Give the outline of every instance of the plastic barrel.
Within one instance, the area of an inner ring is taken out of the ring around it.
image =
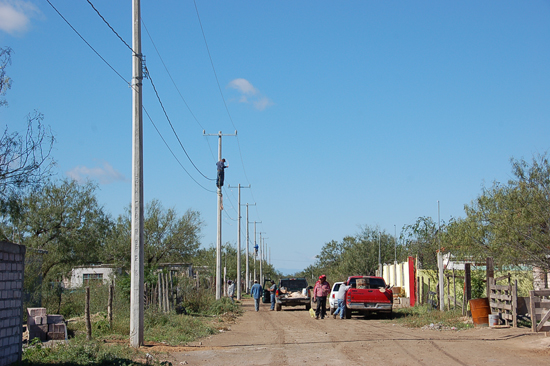
[[[489,314],[488,319],[489,326],[492,327],[498,326],[500,322],[499,315],[497,314]]]
[[[488,326],[489,322],[489,315],[491,311],[489,304],[488,298],[481,298],[479,299],[475,299],[469,300],[470,307],[473,321],[474,325],[479,326]]]

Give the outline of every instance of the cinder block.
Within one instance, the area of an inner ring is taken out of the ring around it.
[[[48,324],[52,324],[63,323],[64,321],[64,319],[62,315],[58,315],[52,314],[54,315],[47,315],[47,322]]]
[[[65,333],[63,332],[48,332],[47,337],[48,340],[64,340],[65,338]]]
[[[46,308],[27,308],[27,312],[29,316],[33,317],[38,316],[45,316],[47,315],[46,310]]]

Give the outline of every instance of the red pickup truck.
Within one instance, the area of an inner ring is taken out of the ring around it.
[[[384,314],[390,319],[392,316],[393,292],[387,285],[382,277],[366,276],[351,276],[346,280],[346,285],[351,286],[346,294],[346,318],[350,319],[353,312],[366,315],[373,312]]]

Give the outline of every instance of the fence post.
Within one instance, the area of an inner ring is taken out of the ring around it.
[[[92,334],[91,326],[90,311],[90,289],[88,285],[85,289],[85,313],[86,333],[86,338],[87,340],[91,340]]]
[[[157,284],[158,290],[158,301],[159,311],[163,312],[162,311],[162,277],[160,271],[158,274],[158,286]]]
[[[465,307],[463,308],[467,309],[468,303],[471,298],[471,264],[466,262],[465,267],[465,274],[464,278],[465,282],[465,295],[464,293],[465,299]]]
[[[111,284],[109,287],[108,306],[107,313],[108,311],[108,316],[109,326],[111,330],[112,328],[112,320],[113,316],[112,311],[113,298],[114,290],[114,286]]]
[[[512,288],[512,307],[513,327],[516,328],[517,328],[518,324],[517,323],[517,278]]]
[[[537,323],[537,319],[535,301],[535,291],[531,289],[530,294],[530,312],[532,327],[532,332],[536,332]]]

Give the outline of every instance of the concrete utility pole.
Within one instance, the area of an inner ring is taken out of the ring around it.
[[[247,207],[246,211],[247,215],[246,236],[246,293],[249,293],[250,289],[250,284],[249,261],[249,222],[250,224],[249,217],[249,211],[248,209],[249,205],[253,205],[247,203],[246,206]],[[253,204],[254,206],[257,204]]]
[[[263,287],[263,265],[262,267],[263,257],[264,251],[263,250],[262,233],[266,233],[264,232],[259,232],[260,239],[259,242],[259,254],[260,262],[259,266],[260,270],[260,280]]]
[[[443,258],[443,254],[441,250],[440,235],[440,202],[438,199],[438,228],[437,237],[439,245],[438,257],[439,281],[439,291],[440,307],[440,311],[444,311],[444,273]]]
[[[383,275],[382,271],[381,256],[381,234],[379,230],[378,240],[379,248],[379,253],[378,264],[379,274],[377,275],[381,276]]]
[[[222,221],[221,217],[222,205],[222,191],[221,186],[217,188],[217,237],[216,260],[216,300],[221,299],[222,289],[221,257],[222,235]],[[235,131],[235,134],[224,134],[220,131],[216,134],[206,134],[203,129],[203,136],[218,136],[218,161],[222,160],[222,136],[236,136],[238,131]]]
[[[140,0],[133,0],[132,7],[132,45],[133,49],[132,62],[132,98],[133,104],[132,117],[133,121],[132,166],[132,189],[131,218],[131,272],[130,325],[130,345],[136,349],[144,344],[144,244],[143,235],[144,231],[143,180],[143,150],[142,107],[142,79],[141,30],[140,7]]]
[[[241,203],[241,199],[240,188],[250,188],[251,186],[246,187],[242,187],[239,183],[238,186],[238,226],[238,235],[237,258],[237,300],[241,300]],[[229,185],[227,186],[230,188],[236,188]]]
[[[257,244],[256,243],[256,223],[262,223],[260,222],[255,221],[254,224],[254,249],[255,249]],[[256,252],[254,252],[254,280],[256,280],[256,256],[257,258]],[[262,286],[264,285],[262,284],[261,284]]]

